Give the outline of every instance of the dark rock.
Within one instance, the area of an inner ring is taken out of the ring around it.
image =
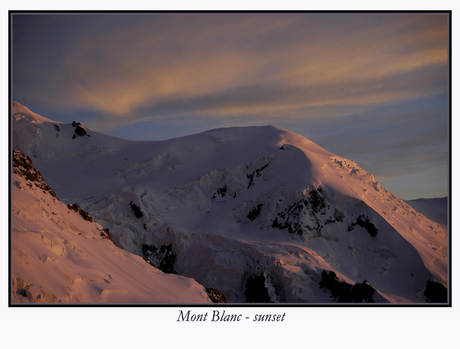
[[[75,203],[76,204],[69,204],[67,205],[68,209],[73,210],[71,211],[77,212],[86,220],[90,222],[92,222],[94,221],[92,217],[90,216],[88,212],[82,209],[79,204]]]
[[[338,222],[343,222],[343,221],[345,217],[343,213],[336,208],[335,209],[332,217],[330,217],[325,221],[325,225]]]
[[[319,284],[322,287],[330,290],[333,289],[338,279],[335,272],[331,271],[328,274],[324,269],[322,272],[322,279]]]
[[[81,208],[79,212],[82,217],[86,220],[90,222],[93,222],[93,218],[90,216],[88,212],[82,209]]]
[[[266,280],[263,274],[261,275],[252,275],[248,277],[246,284],[245,296],[248,303],[270,303],[270,298],[267,287],[265,285]]]
[[[38,181],[41,177],[41,175],[39,171],[37,170],[33,172],[31,172],[26,174],[26,178],[31,181]]]
[[[146,257],[143,257],[143,258],[145,261],[147,263],[153,267],[155,267],[153,263]]]
[[[323,270],[322,275],[322,279],[319,284],[321,287],[331,291],[332,297],[338,300],[339,303],[374,303],[373,296],[376,290],[365,280],[361,283],[356,283],[355,285],[351,285],[345,282],[340,282],[337,277],[335,273],[332,271],[328,273]]]
[[[263,204],[258,204],[254,209],[250,211],[247,217],[249,219],[252,221],[260,215],[261,209],[263,206]]]
[[[448,291],[446,287],[440,283],[428,280],[426,288],[424,292],[424,296],[427,298],[430,303],[447,303],[448,301]]]
[[[247,187],[248,189],[253,185],[254,181],[253,179],[254,175],[255,174],[248,174],[247,177],[249,180],[248,187]]]
[[[72,139],[75,139],[77,137],[82,137],[86,135],[89,136],[87,133],[86,129],[78,122],[73,121],[72,126],[75,128],[74,133],[72,137]]]
[[[158,248],[156,246],[147,244],[143,244],[142,249],[143,257],[148,259],[152,262],[155,267],[159,269],[165,273],[172,273],[177,274],[174,267],[176,259],[176,255],[172,248],[171,244],[167,245],[163,245]]]
[[[378,230],[373,223],[370,222],[368,216],[360,215],[355,222],[350,225],[347,230],[348,232],[352,231],[355,225],[358,225],[366,229],[367,232],[374,238],[377,234]]]
[[[102,234],[100,234],[103,239],[106,239],[112,241],[112,243],[116,246],[117,246],[113,239],[111,235],[110,230],[109,228],[105,228],[101,233]]]
[[[325,199],[321,194],[322,189],[320,188],[317,190],[313,189],[310,191],[308,199],[307,199],[313,213],[314,214],[323,213],[327,206]]]
[[[228,190],[228,188],[225,184],[222,188],[218,188],[216,192],[214,193],[213,194],[211,198],[212,200],[216,199],[217,195],[219,195],[224,198]]]
[[[54,197],[57,195],[51,189],[42,176],[39,170],[35,168],[30,157],[25,155],[19,150],[13,150],[13,173],[18,174],[22,176],[29,181],[34,183],[36,187],[43,189],[43,191],[47,192]]]
[[[323,219],[321,216],[327,215],[327,210],[330,208],[322,194],[322,188],[312,188],[307,197],[296,202],[277,214],[277,216],[272,224],[272,228],[277,228],[281,230],[287,229],[290,234],[304,235],[312,231],[316,232],[319,236],[323,227]],[[305,224],[302,219],[308,214],[311,217],[312,225]],[[328,224],[336,221],[335,218],[329,217],[324,224]],[[339,219],[341,212],[336,209],[334,212]]]
[[[269,163],[267,163],[267,164],[263,166],[259,169],[257,169],[251,173],[246,175],[249,180],[248,187],[247,186],[248,190],[253,184],[254,186],[254,177],[260,177],[263,170],[268,167]]]
[[[79,212],[79,211],[81,208],[79,204],[75,203],[76,204],[70,204],[70,203],[67,205],[68,209],[75,211],[75,212]]]
[[[361,303],[366,302],[370,303],[374,302],[373,298],[372,298],[375,292],[375,289],[365,280],[361,283],[357,283],[353,285],[350,291],[350,296],[351,302],[356,303]]]
[[[218,189],[217,192],[217,193],[223,197],[226,195],[227,191],[227,186],[225,186],[223,187]]]
[[[222,292],[219,291],[219,290],[212,288],[206,288],[206,291],[209,297],[213,303],[226,303],[226,299]]]
[[[23,297],[27,297],[27,289],[23,289],[25,288],[21,289],[17,289],[16,294],[21,295]]]
[[[134,203],[131,200],[130,205],[131,209],[136,217],[136,218],[140,218],[143,217],[143,214],[139,206]]]

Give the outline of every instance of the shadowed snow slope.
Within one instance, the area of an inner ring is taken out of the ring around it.
[[[29,155],[60,199],[66,203],[78,202],[99,222],[110,229],[115,242],[127,251],[149,258],[156,266],[168,264],[168,269],[195,279],[206,287],[219,289],[230,302],[296,302],[329,303],[343,299],[325,286],[323,271],[336,273],[337,284],[360,285],[366,280],[374,295],[365,301],[386,302],[425,302],[424,292],[428,279],[447,286],[448,237],[446,227],[429,220],[380,185],[374,178],[355,163],[327,151],[302,136],[273,126],[224,128],[162,142],[134,142],[109,137],[87,129],[85,135],[74,137],[78,124],[59,124],[37,116],[16,102],[13,107],[13,146]]]

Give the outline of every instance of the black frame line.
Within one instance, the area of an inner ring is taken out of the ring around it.
[[[8,166],[9,170],[8,179],[8,205],[9,209],[8,218],[8,308],[119,308],[196,308],[200,307],[205,308],[281,308],[373,308],[452,308],[452,302],[452,10],[343,10],[314,10],[310,11],[290,10],[159,10],[140,11],[136,10],[90,10],[86,11],[68,10],[8,10],[8,69],[8,92],[9,112],[8,125],[9,129]],[[235,13],[239,14],[248,13],[358,13],[431,14],[448,14],[448,81],[449,147],[449,175],[448,182],[449,186],[448,201],[448,243],[449,259],[447,264],[448,268],[448,303],[365,303],[222,303],[190,304],[186,303],[180,304],[124,304],[48,303],[12,303],[12,229],[12,150],[12,58],[12,17],[16,14],[42,15],[47,14],[65,15],[72,14],[105,14],[109,15],[120,14],[153,14],[156,13],[194,13],[198,14],[209,13]]]

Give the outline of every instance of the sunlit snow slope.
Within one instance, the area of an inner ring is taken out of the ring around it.
[[[111,235],[99,224],[71,209],[57,199],[51,189],[36,171],[27,164],[27,159],[16,150],[14,157],[12,220],[13,227],[12,238],[13,293],[12,298],[13,303],[121,303],[125,304],[142,303],[210,303],[205,288],[194,280],[176,275],[166,274],[149,264],[142,258],[117,247],[107,238]]]
[[[66,203],[78,202],[102,225],[109,228],[116,243],[128,251],[148,258],[161,269],[194,278],[206,287],[221,290],[229,302],[281,302],[298,303],[361,302],[427,302],[425,290],[429,280],[447,286],[448,237],[446,227],[429,220],[380,185],[374,178],[355,163],[327,151],[300,135],[272,126],[217,129],[195,135],[158,142],[133,142],[105,136],[76,123],[72,125],[53,122],[31,112],[19,103],[14,103],[13,146],[31,157],[59,198]],[[355,291],[361,287],[373,295],[364,297]],[[341,296],[337,292],[344,289],[346,294]]]

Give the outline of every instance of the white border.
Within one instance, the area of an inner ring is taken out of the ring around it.
[[[226,308],[229,313],[240,313],[251,317],[257,313],[287,313],[284,323],[251,323],[247,321],[239,323],[177,323],[179,308],[39,308],[7,308],[8,285],[7,229],[3,229],[0,277],[0,327],[4,335],[3,342],[21,346],[48,347],[60,346],[71,347],[139,347],[146,348],[167,345],[172,348],[193,347],[211,345],[224,348],[255,345],[259,348],[286,347],[292,345],[307,347],[364,347],[381,348],[410,346],[416,348],[449,347],[459,339],[455,337],[460,318],[460,298],[458,290],[460,286],[457,273],[458,259],[452,256],[454,302],[452,308],[317,308],[288,307],[284,308]],[[0,72],[3,83],[3,95],[8,96],[7,56],[8,38],[8,10],[244,10],[453,10],[453,67],[455,63],[458,33],[456,22],[458,4],[454,1],[324,1],[320,2],[306,1],[259,2],[249,1],[166,1],[162,2],[156,1],[27,1],[17,0],[1,2],[2,25],[1,46],[3,50],[3,68]],[[8,128],[5,122],[1,139],[3,144],[0,162],[3,183],[7,183],[8,159]],[[5,185],[1,212],[4,224],[8,221],[7,190]],[[452,124],[455,132],[456,76],[453,68],[453,99]],[[453,177],[456,171],[456,153],[457,145],[453,135]],[[5,98],[3,121],[7,120],[9,101]],[[455,217],[456,199],[453,203],[453,227],[457,227]],[[453,178],[452,197],[458,197],[455,182]],[[218,308],[192,308],[197,311],[211,311]],[[452,251],[458,251],[455,244]]]

